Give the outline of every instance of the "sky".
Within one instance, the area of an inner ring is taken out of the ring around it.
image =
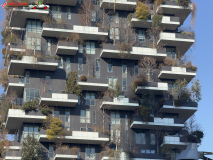
[[[212,29],[213,23],[212,18],[213,14],[212,12],[213,0],[192,0],[197,6],[197,10],[195,26],[194,30],[196,35],[196,40],[195,45],[190,52],[194,56],[193,62],[198,68],[197,76],[195,78],[200,80],[202,87],[202,95],[203,93],[202,99],[198,104],[198,111],[195,113],[197,121],[202,127],[204,131],[205,137],[203,138],[201,146],[197,149],[200,151],[206,151],[213,152],[213,108],[213,104],[209,103],[213,100],[213,95],[211,92],[213,89],[213,75],[211,71],[213,68],[212,63],[213,65],[213,52],[211,47],[213,47],[213,39],[212,41],[213,33],[213,27]],[[190,22],[191,16],[189,16],[182,26],[186,27],[190,27]],[[3,16],[0,16],[0,22],[4,18],[2,9],[0,6],[0,14]],[[4,88],[0,87],[0,93],[3,93],[3,89]],[[0,0],[0,5],[3,4],[3,0]],[[0,51],[3,47],[0,44]],[[212,156],[208,156],[209,158],[213,158],[213,154]],[[0,54],[0,60],[3,58]]]

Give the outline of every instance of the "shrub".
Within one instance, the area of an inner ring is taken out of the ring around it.
[[[50,128],[46,130],[47,134],[47,138],[50,140],[54,140],[57,135],[63,130],[62,125],[62,124],[61,120],[56,117],[54,118],[53,118],[50,124]]]
[[[162,4],[165,0],[156,0],[155,3],[156,6],[158,6]]]
[[[135,14],[136,18],[141,19],[146,21],[148,18],[150,14],[149,11],[148,7],[141,2],[138,2],[138,5],[137,5]]]
[[[187,136],[187,138],[188,142],[193,143],[199,143],[199,141],[197,137],[193,135],[192,136],[191,134]]]
[[[152,26],[155,27],[160,25],[162,20],[162,15],[154,15],[152,18]]]
[[[21,60],[23,56],[23,54],[18,54],[17,56],[17,60]]]
[[[138,75],[137,77],[141,82],[141,84],[139,85],[143,86],[147,86],[148,81],[146,76],[144,75]]]
[[[192,135],[197,137],[199,139],[197,140],[201,140],[204,136],[204,133],[201,131],[197,130],[197,131],[192,132]]]
[[[188,8],[191,2],[191,0],[178,0],[177,3],[179,5],[183,7],[184,8]]]
[[[169,57],[166,57],[164,60],[164,64],[167,66],[176,66],[176,61],[173,59]]]
[[[87,77],[84,75],[83,74],[80,78],[81,81],[87,81]]]
[[[66,82],[66,89],[67,93],[75,94],[78,95],[82,95],[82,91],[81,88],[77,83],[77,73],[76,71],[72,71],[68,73],[68,78]]]
[[[142,117],[143,121],[148,122],[150,118],[150,109],[148,107],[141,105],[140,108],[140,114]]]
[[[52,110],[48,108],[42,108],[41,111],[42,114],[47,115],[51,114],[52,112]]]
[[[192,61],[189,61],[184,65],[181,66],[189,69],[192,71],[196,71],[195,72],[197,71],[197,67],[193,65],[192,66]]]
[[[141,85],[141,80],[137,79],[136,80],[135,79],[133,83],[134,89],[134,90],[139,86]]]
[[[33,100],[34,101],[29,101],[24,103],[21,108],[23,110],[27,112],[34,110],[38,109],[37,108],[37,101]]]
[[[175,107],[182,106],[182,104],[180,100],[176,99],[175,101],[174,99],[174,103]]]
[[[119,96],[121,93],[120,88],[120,84],[119,86],[118,79],[115,84],[111,83],[109,84],[109,88],[110,96],[113,97],[119,97]]]
[[[0,73],[0,83],[4,89],[5,91],[7,87],[9,81],[8,72],[7,68],[3,68]]]

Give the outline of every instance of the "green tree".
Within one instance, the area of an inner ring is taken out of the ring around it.
[[[37,104],[38,106],[38,102],[35,100],[31,101],[28,101],[23,104],[21,108],[23,110],[27,112],[34,110],[36,110],[38,108]]]
[[[154,15],[152,18],[152,26],[155,27],[160,25],[162,20],[162,15]]]
[[[142,118],[144,122],[148,122],[150,118],[150,109],[148,107],[141,105],[140,108],[140,115]]]
[[[198,102],[203,98],[201,98],[202,96],[201,89],[202,85],[201,87],[200,83],[198,79],[194,79],[192,82],[191,89],[192,96],[192,100]]]
[[[138,2],[138,5],[137,5],[135,14],[136,18],[141,19],[145,21],[149,19],[148,18],[150,14],[148,7],[141,2]]]
[[[22,147],[21,152],[22,156],[21,160],[41,160],[41,148],[40,144],[36,138],[35,139],[33,135],[28,134],[23,140],[21,145]]]
[[[67,93],[75,94],[78,95],[82,95],[82,91],[81,88],[77,83],[77,72],[75,71],[70,71],[68,74],[68,78],[66,82],[66,89]]]
[[[115,85],[113,82],[109,84],[109,89],[111,98],[112,97],[117,97],[118,98],[121,93],[120,88],[120,86],[117,80],[115,83]]]
[[[187,83],[186,79],[182,80],[178,79],[177,81],[176,79],[174,93],[173,98],[176,99],[181,100],[179,101],[184,102],[191,101],[191,94],[188,89],[187,87],[188,85],[188,81]]]
[[[54,118],[53,118],[50,124],[50,128],[46,130],[47,134],[47,138],[50,140],[54,140],[55,138],[55,136],[59,135],[59,133],[63,130],[62,125],[62,124],[61,120],[56,117]]]

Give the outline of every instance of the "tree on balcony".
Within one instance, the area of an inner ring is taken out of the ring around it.
[[[149,19],[148,18],[150,15],[149,8],[141,2],[139,0],[137,5],[135,14],[136,18],[140,19],[145,21]]]
[[[115,81],[117,82],[112,82],[109,84],[109,88],[110,96],[116,98],[120,97],[118,96],[121,95],[120,86],[120,84],[118,82],[118,80]]]
[[[3,68],[0,72],[0,83],[4,89],[5,90],[6,90],[9,80],[8,73],[8,69],[7,68]]]
[[[32,135],[28,134],[23,140],[21,144],[22,150],[21,148],[22,160],[30,160],[28,159],[35,160],[41,160],[41,146],[38,140]]]
[[[72,71],[68,73],[68,77],[66,83],[66,92],[69,93],[79,95],[83,94],[82,93],[81,87],[77,84],[77,72],[73,71]]]

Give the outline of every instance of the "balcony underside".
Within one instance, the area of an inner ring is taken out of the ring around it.
[[[47,2],[49,3],[47,4],[53,4],[60,5],[58,4],[62,5],[71,6],[76,6],[76,5],[78,1],[79,0],[59,0],[61,1],[57,0],[51,0]]]
[[[56,54],[61,55],[76,55],[77,51],[78,51],[78,47],[74,47],[64,46],[58,46],[56,52]]]
[[[108,88],[108,84],[98,83],[94,83],[82,82],[78,82],[78,85],[82,87],[81,88],[82,90],[95,91],[104,91]]]
[[[106,9],[114,9],[115,7],[115,10],[119,10],[132,11],[134,10],[137,4],[136,2],[129,2],[128,0],[125,2],[126,1],[121,2],[118,0],[117,2],[113,0],[104,0],[100,3],[100,7]]]
[[[54,160],[69,160],[73,158],[73,159],[77,159],[79,157],[76,155],[70,155],[60,154],[56,154],[54,158]]]
[[[165,144],[165,142],[161,144],[161,147],[166,146],[172,146],[181,147],[185,147],[190,143],[185,142],[181,142],[177,141],[178,142],[166,142]]]
[[[135,103],[129,103],[115,102],[103,102],[100,107],[101,109],[116,110],[136,110],[134,109],[138,108],[139,104]]]
[[[113,50],[103,49],[101,53],[100,57],[105,58],[123,59],[135,60],[139,60],[145,56],[149,56],[154,58],[158,61],[161,61],[166,58],[167,55],[162,53],[163,54],[159,53],[155,54],[151,53],[143,52],[145,53],[136,52],[124,53],[120,53],[120,51],[118,50]]]
[[[163,15],[167,14],[168,15],[175,15],[175,17],[179,17],[180,19],[180,25],[182,25],[185,20],[191,12],[191,9],[185,9],[182,7],[175,5],[166,5],[162,4],[157,10],[157,12],[162,12]]]
[[[45,104],[49,106],[54,106],[69,107],[75,107],[78,102],[78,100],[72,99],[63,99],[47,98],[41,98],[40,103],[41,104]]]
[[[153,94],[158,95],[164,95],[162,94],[166,91],[168,91],[168,86],[167,88],[153,87],[143,87],[139,86],[139,88],[138,86],[135,92],[137,94],[141,94],[145,92],[143,91],[151,91]]]
[[[104,142],[108,142],[109,140],[109,138],[88,138],[90,137],[86,138],[80,137],[68,136],[64,136],[66,137],[60,138],[60,141],[62,141],[62,143],[70,143],[85,144],[95,144],[100,145],[104,143]],[[48,140],[47,135],[40,135],[39,140],[41,142],[50,142],[50,140]]]
[[[161,71],[159,75],[158,74],[158,78],[163,79],[178,79],[182,80],[186,79],[187,82],[190,82],[196,75],[196,73],[192,73],[188,72],[184,73],[183,72],[167,71],[163,71],[165,70]]]
[[[48,62],[35,62],[16,60],[11,60],[8,70],[8,75],[24,75],[24,71],[27,69],[32,70],[40,70],[51,71],[55,71],[58,65],[58,63]]]
[[[75,33],[79,34],[80,37],[85,40],[102,40],[102,39],[107,37],[108,35],[108,33],[102,32],[98,32],[78,31],[68,29],[64,29],[50,28],[46,28],[44,27],[43,29],[42,36],[53,37],[67,37],[68,34]]]
[[[151,28],[152,26],[152,20],[148,20],[146,21],[140,20],[136,18],[132,18],[131,21],[131,26],[137,28]],[[178,22],[168,22],[162,21],[160,25],[163,29],[168,30],[173,30],[177,29],[177,27],[181,24]]]
[[[184,119],[184,121],[188,120],[198,109],[197,107],[183,107],[185,106],[178,107],[166,105],[162,105],[164,106],[161,108],[159,112],[164,113],[175,113],[179,114],[179,118],[182,119]]]
[[[133,129],[154,129],[158,128],[168,130],[179,130],[184,127],[184,124],[178,124],[162,123],[148,122],[134,121],[131,125],[130,127]]]
[[[11,14],[10,25],[10,27],[16,27],[25,28],[26,26],[26,19],[42,19],[42,17],[49,14],[49,10],[45,10],[31,9],[20,9],[14,8]]]
[[[192,39],[175,38],[161,38],[160,40],[159,38],[158,44],[166,44],[164,45],[169,46],[176,47],[176,54],[177,52],[180,56],[180,58],[185,54],[195,41]]]
[[[25,84],[19,83],[10,83],[9,82],[8,87],[6,92],[7,94],[11,92],[9,91],[15,91],[18,97],[22,97],[23,96],[23,92],[24,90]]]

